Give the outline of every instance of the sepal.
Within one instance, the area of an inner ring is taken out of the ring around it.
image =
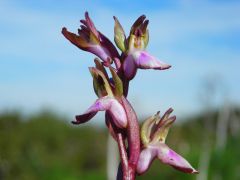
[[[123,52],[125,52],[127,48],[126,45],[126,38],[125,33],[120,23],[116,17],[115,16],[113,17],[115,22],[114,31],[114,40],[118,48]]]
[[[109,68],[112,75],[112,77],[114,84],[114,88],[113,92],[114,90],[114,95],[117,97],[121,97],[123,94],[123,86],[122,81],[116,72],[116,70],[110,66]]]
[[[89,70],[93,78],[93,82],[94,90],[96,94],[98,97],[102,97],[107,95],[113,97],[113,93],[111,87],[107,78],[104,74],[103,72],[96,68],[92,67],[90,67]]]

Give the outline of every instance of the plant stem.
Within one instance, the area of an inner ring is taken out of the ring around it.
[[[128,159],[126,151],[126,149],[122,134],[121,133],[117,133],[117,140],[120,153],[121,163],[122,161],[123,172],[127,171],[128,167]]]
[[[119,170],[120,171],[123,171],[121,172],[122,173],[118,172],[118,180],[119,179],[128,180],[128,159],[126,151],[126,149],[123,137],[121,133],[117,133],[116,137],[117,139],[118,147],[119,149],[121,162]],[[121,177],[119,177],[119,176],[123,176]]]
[[[108,127],[111,132],[112,135],[117,142],[118,145],[121,162],[118,169],[117,180],[132,180],[127,177],[129,177],[128,173],[129,171],[128,158],[126,150],[126,148],[124,140],[125,136],[124,137],[124,132],[123,132],[112,123],[113,122],[112,117],[109,113],[110,112],[106,112],[105,116],[106,120],[106,123]]]
[[[136,171],[136,167],[138,160],[140,152],[140,143],[139,126],[137,117],[135,112],[130,104],[125,97],[122,97],[122,102],[124,109],[125,109],[128,121],[127,135],[128,139],[129,158],[128,161],[128,180],[134,180],[135,178]]]
[[[138,160],[140,153],[140,134],[138,121],[137,116],[133,108],[126,98],[128,94],[129,85],[129,81],[124,75],[123,71],[122,66],[117,66],[118,72],[119,77],[122,79],[123,85],[123,95],[121,99],[121,102],[125,110],[127,117],[128,122],[127,133],[128,147],[129,153],[127,157],[127,155],[123,135],[122,133],[118,133],[116,139],[117,139],[120,155],[121,163],[119,167],[118,172],[117,180],[135,180],[136,172],[136,168]]]

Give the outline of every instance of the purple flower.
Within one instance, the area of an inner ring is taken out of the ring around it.
[[[82,24],[78,30],[78,35],[75,34],[68,31],[65,27],[62,29],[62,33],[69,41],[82,50],[90,52],[96,55],[108,65],[112,62],[112,59],[120,57],[115,47],[109,39],[96,29],[94,25],[87,12],[85,14],[85,20],[79,20]]]
[[[76,116],[76,121],[72,122],[75,124],[79,124],[84,123],[88,121],[94,117],[97,113],[99,111],[108,111],[110,115],[111,115],[115,125],[120,128],[126,128],[127,126],[127,119],[125,111],[123,107],[115,98],[108,96],[104,96],[104,97],[97,99],[94,104],[90,107],[88,109],[85,113]]]
[[[155,158],[158,158],[160,161],[173,167],[176,169],[186,173],[198,173],[189,163],[188,161],[171,149],[165,144],[165,140],[168,133],[170,127],[177,117],[173,116],[169,117],[171,112],[174,111],[170,108],[164,115],[161,119],[159,113],[159,112],[155,115],[146,120],[143,125],[141,131],[141,139],[144,146],[144,149],[141,151],[137,167],[137,171],[140,175],[141,174],[147,171],[150,165]]]
[[[149,40],[149,33],[147,27],[149,22],[144,15],[142,15],[135,21],[131,28],[129,37],[126,40],[126,37],[122,27],[118,20],[114,16],[115,24],[115,42],[119,48],[119,49],[123,51],[125,57],[123,62],[123,66],[124,74],[129,80],[133,79],[136,73],[138,68],[141,69],[149,69],[162,70],[170,68],[171,66],[159,60],[151,55],[147,52],[145,50]]]
[[[112,75],[112,79],[111,84],[105,69],[102,65],[99,60],[95,59],[96,67],[96,68],[93,67],[89,68],[93,78],[93,81],[94,89],[99,98],[95,102],[92,106],[90,106],[86,112],[80,115],[76,115],[76,121],[71,122],[74,124],[81,124],[86,122],[93,118],[97,113],[99,111],[107,111],[116,126],[120,128],[126,128],[127,126],[127,118],[125,110],[119,100],[122,95],[122,82],[116,73],[116,71],[111,67],[109,67]]]

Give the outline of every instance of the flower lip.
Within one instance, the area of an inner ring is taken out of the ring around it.
[[[107,96],[103,97],[102,97],[96,100],[94,104],[88,108],[88,109],[85,113],[76,116],[76,121],[71,122],[74,124],[81,124],[86,122],[93,118],[97,113],[99,111],[108,111],[112,118],[115,125],[120,128],[126,128],[127,126],[127,120],[126,113],[123,107],[115,98]]]
[[[159,60],[155,57],[151,55],[146,51],[142,50],[132,50],[134,51],[129,51],[123,63],[123,68],[125,76],[130,80],[133,79],[136,74],[138,68],[139,69],[147,69],[162,70],[170,69],[171,65]]]
[[[135,54],[135,63],[136,63],[138,68],[143,69],[150,69],[163,70],[168,69],[172,66],[170,65],[169,65],[164,62],[159,60],[155,57],[151,55],[146,51],[136,51]]]
[[[155,143],[151,143],[142,150],[140,154],[139,160],[137,166],[137,172],[138,174],[142,174],[146,172],[149,168],[154,159],[157,158],[163,163],[171,166],[177,170],[181,171],[185,173],[194,174],[198,174],[199,172],[193,168],[189,162],[184,158],[168,147],[165,143],[159,142]]]
[[[164,143],[160,143],[156,146],[160,146],[158,148],[158,159],[159,159],[164,163],[169,165],[176,169],[181,171],[185,173],[195,174],[200,173],[192,167],[188,161],[171,149],[165,144]]]

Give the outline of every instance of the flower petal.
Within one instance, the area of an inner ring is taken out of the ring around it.
[[[138,162],[137,167],[136,169],[138,174],[142,174],[146,172],[149,168],[152,162],[157,155],[157,150],[154,148],[149,147],[151,148],[146,148],[141,151]]]
[[[130,34],[134,34],[137,28],[141,27],[141,26],[144,22],[146,18],[146,16],[145,15],[141,15],[133,24],[130,31]]]
[[[161,119],[159,115],[159,120],[161,120],[154,125],[156,126],[153,126],[153,128],[155,132],[153,132],[152,137],[152,142],[156,142],[161,141],[159,142],[165,143],[166,138],[168,134],[168,132],[171,126],[175,121],[176,120],[176,116],[173,116],[169,117],[173,110],[172,108],[169,108],[165,113]]]
[[[135,64],[133,55],[131,54],[129,54],[124,61],[123,66],[124,73],[126,77],[130,80],[133,79],[136,74],[137,70],[136,64]]]
[[[171,66],[161,61],[160,61],[156,58],[145,51],[138,51],[134,52],[134,54],[135,62],[138,68],[143,69],[153,69],[162,70],[170,68]]]
[[[151,147],[155,149],[156,149],[157,153],[157,157],[164,163],[170,165],[176,169],[181,171],[187,173],[195,174],[199,172],[193,168],[189,163],[188,161],[171,149],[165,144],[163,143],[157,143],[153,145],[148,145]]]
[[[85,22],[87,22],[82,24],[85,24],[87,26],[97,39],[99,36],[99,34],[93,22],[89,16],[88,12],[85,12],[85,20],[86,18]]]
[[[127,120],[125,111],[121,104],[115,99],[111,97],[106,96],[101,98],[100,98],[97,100],[95,102],[84,114],[76,116],[76,121],[72,123],[76,124],[80,124],[88,121],[93,117],[95,116],[98,111],[109,111],[115,124],[120,128],[125,128],[127,125]]]
[[[112,75],[112,77],[114,84],[114,95],[117,97],[121,97],[123,94],[123,86],[122,81],[115,70],[116,69],[114,69],[110,66],[109,68]]]
[[[129,43],[129,48],[132,49],[136,48],[139,49],[145,49],[148,43],[149,39],[149,33],[147,27],[149,23],[149,20],[146,20],[146,17],[147,16],[143,15],[136,20],[132,26],[130,31],[130,35],[128,39]]]

